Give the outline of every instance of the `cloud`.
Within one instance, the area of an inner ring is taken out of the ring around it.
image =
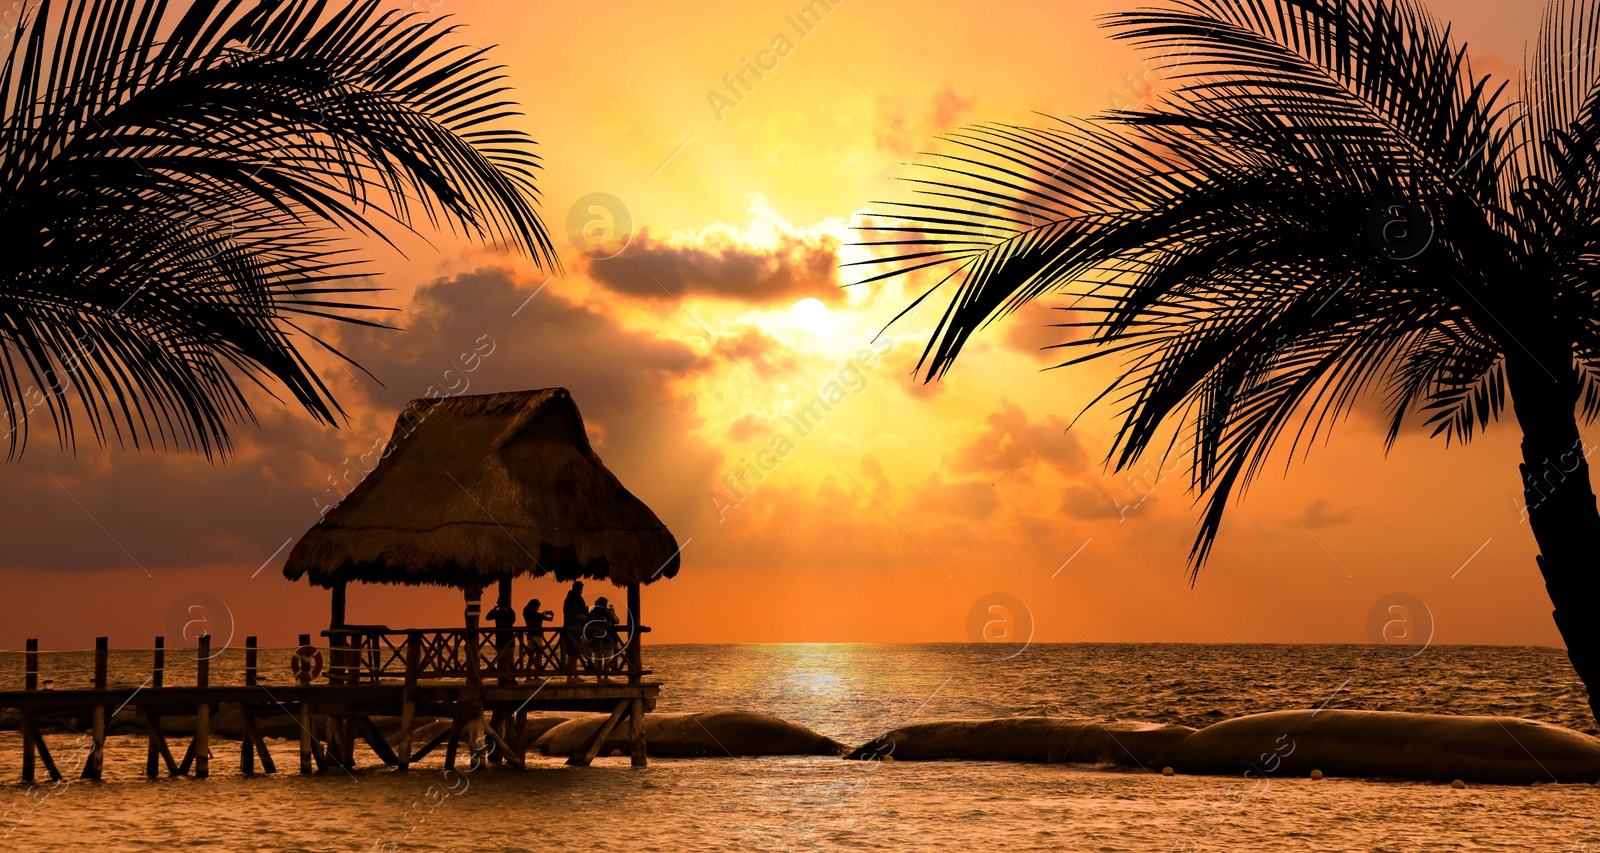
[[[755,326],[743,326],[734,334],[717,335],[714,341],[721,351],[743,367],[752,368],[754,373],[764,380],[793,371],[799,363],[794,351]]]
[[[1327,500],[1317,499],[1310,504],[1298,519],[1299,523],[1308,528],[1315,529],[1330,527],[1346,523],[1354,518],[1354,513],[1348,509],[1336,509]]]
[[[386,385],[371,391],[374,402],[393,413],[432,386],[470,394],[561,386],[571,391],[598,452],[621,481],[672,526],[698,520],[708,511],[703,484],[711,483],[722,456],[697,435],[704,421],[679,387],[688,377],[728,367],[719,354],[701,355],[685,343],[623,326],[616,318],[567,297],[562,281],[519,281],[506,269],[486,268],[421,285],[405,318],[409,325],[403,334],[352,330],[345,341],[345,348]]]
[[[1047,364],[1057,364],[1076,354],[1058,345],[1087,337],[1087,330],[1082,328],[1062,328],[1059,324],[1085,321],[1088,316],[1078,311],[1060,310],[1059,300],[1046,298],[1029,303],[997,323],[998,328],[989,330],[988,334],[993,335],[997,332],[1004,345],[1012,349],[1038,358]]]
[[[1095,520],[1121,517],[1123,511],[1109,492],[1101,484],[1095,483],[1088,485],[1071,485],[1063,492],[1061,507],[1063,513],[1079,520]]]
[[[613,318],[564,297],[562,281],[551,281],[540,290],[537,282],[516,282],[509,269],[485,268],[421,285],[403,319],[407,329],[400,333],[361,329],[347,330],[342,347],[384,384],[369,391],[375,404],[395,411],[433,388],[459,395],[558,386],[569,388],[585,415],[610,415],[636,408],[644,399],[660,398],[665,380],[710,368],[710,362],[684,343],[626,329]]]
[[[993,484],[977,482],[945,482],[935,472],[920,487],[911,507],[918,512],[929,512],[945,516],[975,520],[986,519],[993,515],[999,503],[994,491]]]
[[[58,571],[111,570],[158,573],[165,568],[236,565],[274,577],[287,551],[280,546],[318,521],[320,507],[334,504],[368,473],[359,456],[387,439],[399,408],[434,387],[462,395],[563,385],[572,391],[600,454],[622,481],[672,526],[699,518],[704,491],[721,457],[696,435],[702,421],[676,388],[678,380],[712,368],[713,360],[676,341],[629,329],[602,313],[564,298],[558,280],[533,295],[540,284],[515,280],[507,270],[489,268],[421,285],[402,319],[405,331],[343,328],[336,344],[385,384],[352,381],[338,396],[352,420],[341,430],[318,425],[298,410],[257,399],[258,430],[245,425],[235,430],[236,454],[227,464],[213,465],[197,455],[83,447],[72,456],[41,445],[10,469],[10,511],[0,518],[0,535],[7,543],[0,568],[48,567]],[[347,377],[335,369],[329,378],[342,387]]]
[[[929,119],[933,129],[940,131],[953,127],[971,115],[974,99],[961,96],[950,87],[946,87],[935,94],[931,103]]]
[[[904,107],[904,99],[891,99],[892,110],[878,110],[877,126],[874,135],[874,144],[880,149],[898,157],[908,156],[919,151],[922,145],[913,137],[934,135],[950,130],[971,118],[975,101],[960,95],[948,86],[933,94],[925,103],[910,107]]]
[[[860,458],[860,469],[865,476],[871,479],[878,492],[887,494],[893,491],[892,484],[877,457],[869,453]]]
[[[1086,466],[1086,455],[1073,434],[1067,431],[1067,421],[1053,415],[1039,422],[1030,422],[1025,412],[1015,403],[1007,402],[986,418],[987,429],[948,460],[950,469],[959,473],[976,474],[1012,474],[1024,472],[1040,462],[1054,466],[1068,474],[1081,472]]]
[[[659,236],[645,227],[621,253],[611,258],[587,262],[586,271],[590,279],[615,292],[643,299],[667,301],[697,296],[752,302],[791,301],[808,296],[838,304],[843,298],[838,277],[840,237],[830,222],[800,230],[782,219],[758,196],[754,196],[750,222],[740,226],[718,223],[692,235]]]
[[[246,424],[234,429],[235,455],[225,464],[212,464],[197,454],[83,446],[70,455],[42,444],[8,469],[8,509],[0,518],[0,536],[7,542],[0,568],[43,568],[63,572],[109,569],[131,572],[140,577],[167,567],[242,564],[254,569],[272,557],[286,538],[298,535],[319,518],[314,499],[335,500],[329,481],[351,435],[315,423],[299,411],[258,401],[259,431]]]
[[[727,435],[730,440],[737,443],[743,443],[748,442],[758,437],[766,437],[771,435],[775,428],[767,419],[753,413],[746,413],[735,420],[728,426]]]

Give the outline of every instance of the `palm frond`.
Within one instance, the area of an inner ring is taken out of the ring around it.
[[[1500,86],[1473,74],[1463,49],[1412,0],[1177,0],[1168,7],[1108,15],[1113,34],[1154,56],[1171,89],[1148,107],[1040,129],[985,125],[951,134],[954,151],[929,158],[926,176],[910,182],[915,200],[884,205],[885,218],[860,228],[877,255],[861,263],[870,281],[936,266],[951,270],[935,287],[954,290],[919,366],[929,382],[945,373],[975,330],[1046,294],[1061,295],[1096,321],[1077,362],[1116,356],[1127,366],[1099,398],[1117,407],[1122,420],[1107,461],[1120,471],[1154,448],[1177,446],[1163,436],[1176,424],[1196,491],[1207,503],[1191,559],[1196,570],[1208,557],[1229,498],[1242,494],[1282,437],[1292,436],[1291,458],[1350,412],[1357,398],[1387,388],[1394,420],[1425,409],[1448,437],[1465,440],[1503,406],[1502,369],[1493,357],[1513,334],[1498,318],[1521,316],[1493,273],[1516,266],[1522,235],[1511,126]],[[1415,253],[1394,252],[1385,220],[1392,197],[1396,208],[1419,211]]]
[[[523,252],[546,268],[560,265],[536,209],[539,160],[527,135],[504,124],[517,110],[487,53],[453,43],[447,17],[385,10],[377,0],[338,3],[267,0],[197,0],[178,12],[159,0],[44,0],[20,22],[0,70],[0,222],[14,238],[0,276],[0,392],[10,423],[10,454],[22,452],[31,418],[48,415],[62,444],[74,442],[80,417],[96,440],[197,448],[209,456],[229,451],[228,426],[252,419],[240,381],[286,396],[319,420],[335,424],[342,411],[298,347],[321,342],[302,325],[310,317],[362,323],[365,265],[338,244],[342,230],[382,237],[392,229],[444,229]]]

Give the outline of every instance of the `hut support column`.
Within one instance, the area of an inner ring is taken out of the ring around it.
[[[402,710],[397,754],[399,771],[408,771],[412,756],[412,749],[415,702],[414,694],[420,666],[421,635],[417,632],[410,632],[407,638],[405,652],[406,673],[402,697]]]
[[[630,623],[630,633],[628,653],[629,685],[637,688],[642,682],[642,618],[640,612],[641,602],[640,583],[634,582],[627,585],[628,610]],[[647,766],[647,749],[644,726],[644,701],[641,693],[636,693],[632,699],[629,715],[630,748],[631,766],[642,768]]]
[[[476,755],[485,748],[482,687],[482,674],[480,662],[480,627],[482,587],[474,583],[464,588],[466,636],[465,649],[467,656],[467,686],[463,693],[461,713],[465,715],[465,732],[469,753],[469,767],[477,766]]]
[[[639,583],[634,582],[627,585],[627,603],[630,633],[628,650],[629,684],[636,686],[641,683],[642,663],[642,655],[641,648],[642,638],[640,609],[641,599]]]
[[[338,629],[346,626],[346,581],[340,580],[332,588],[330,629]]]
[[[629,714],[630,748],[631,766],[640,768],[647,767],[646,740],[644,726],[644,703],[642,695],[635,695],[632,699]]]
[[[515,684],[515,679],[510,677],[510,673],[515,669],[516,647],[514,635],[497,631],[495,635],[496,655],[496,670],[499,676],[499,685],[506,686]],[[497,607],[503,608],[508,612],[515,613],[512,604],[512,580],[509,576],[498,580],[497,599]]]

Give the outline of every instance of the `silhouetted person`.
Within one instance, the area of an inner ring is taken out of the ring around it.
[[[495,627],[495,641],[496,651],[495,670],[504,674],[500,679],[500,684],[515,684],[514,679],[508,676],[514,666],[514,630],[516,622],[516,613],[511,607],[498,601],[488,614],[487,618]]]
[[[553,618],[553,613],[548,610],[540,610],[540,600],[532,599],[523,607],[523,613],[525,625],[537,637],[544,627],[545,623]]]
[[[583,586],[582,581],[576,581],[565,597],[563,604],[563,640],[567,657],[567,664],[570,678],[575,679],[578,662],[583,652],[583,632],[589,609],[582,594]]]
[[[511,629],[515,627],[516,621],[515,611],[510,607],[498,602],[490,611],[487,618],[497,629]]]
[[[597,668],[603,671],[611,658],[615,655],[617,648],[615,629],[619,622],[617,615],[605,597],[598,597],[588,614],[585,626],[585,633],[589,648],[595,659]]]

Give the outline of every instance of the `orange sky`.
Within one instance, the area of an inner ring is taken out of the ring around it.
[[[1036,112],[1083,116],[1160,86],[1131,51],[1103,39],[1091,18],[1125,4],[1106,2],[987,4],[842,0],[803,33],[791,25],[801,2],[587,4],[420,0],[415,7],[458,16],[466,42],[496,42],[546,162],[544,213],[561,246],[567,274],[548,281],[525,261],[447,239],[401,241],[408,254],[381,260],[403,332],[338,331],[340,344],[385,384],[329,371],[352,422],[336,431],[263,400],[260,429],[240,428],[238,457],[220,468],[193,456],[86,447],[67,455],[36,436],[24,461],[11,466],[0,565],[0,647],[39,636],[47,647],[81,646],[101,632],[122,646],[181,631],[190,604],[203,601],[219,628],[275,645],[326,626],[326,593],[287,583],[278,572],[289,543],[361,476],[360,454],[387,436],[398,407],[436,385],[473,393],[563,384],[573,390],[599,452],[625,484],[652,505],[685,546],[680,577],[647,588],[643,606],[655,642],[966,641],[975,603],[1001,592],[1036,641],[1366,642],[1370,610],[1389,593],[1408,593],[1427,605],[1437,642],[1558,644],[1526,526],[1519,523],[1516,430],[1503,426],[1465,449],[1406,434],[1386,460],[1369,405],[1301,464],[1276,466],[1231,513],[1211,563],[1191,589],[1184,568],[1197,517],[1179,476],[1164,480],[1153,462],[1141,485],[1103,470],[1113,413],[1099,408],[1065,429],[1105,380],[1104,368],[1040,371],[1054,362],[1037,348],[1059,341],[1047,302],[982,335],[943,383],[923,387],[910,377],[933,311],[897,323],[868,359],[861,348],[909,298],[900,284],[840,289],[839,262],[851,218],[873,201],[905,195],[893,180],[942,131],[970,121],[1039,122]],[[1503,74],[1518,66],[1541,2],[1432,2],[1470,44],[1478,70]],[[354,588],[351,621],[451,625],[461,609],[449,591]],[[593,261],[567,235],[570,212],[593,221],[592,203],[633,226],[620,254]],[[740,502],[724,479],[782,437],[794,447]],[[837,406],[803,436],[785,419],[836,379],[844,390]],[[748,59],[767,68],[736,104],[716,97]],[[526,581],[517,593],[558,601],[555,584]],[[827,307],[793,310],[806,297]]]

